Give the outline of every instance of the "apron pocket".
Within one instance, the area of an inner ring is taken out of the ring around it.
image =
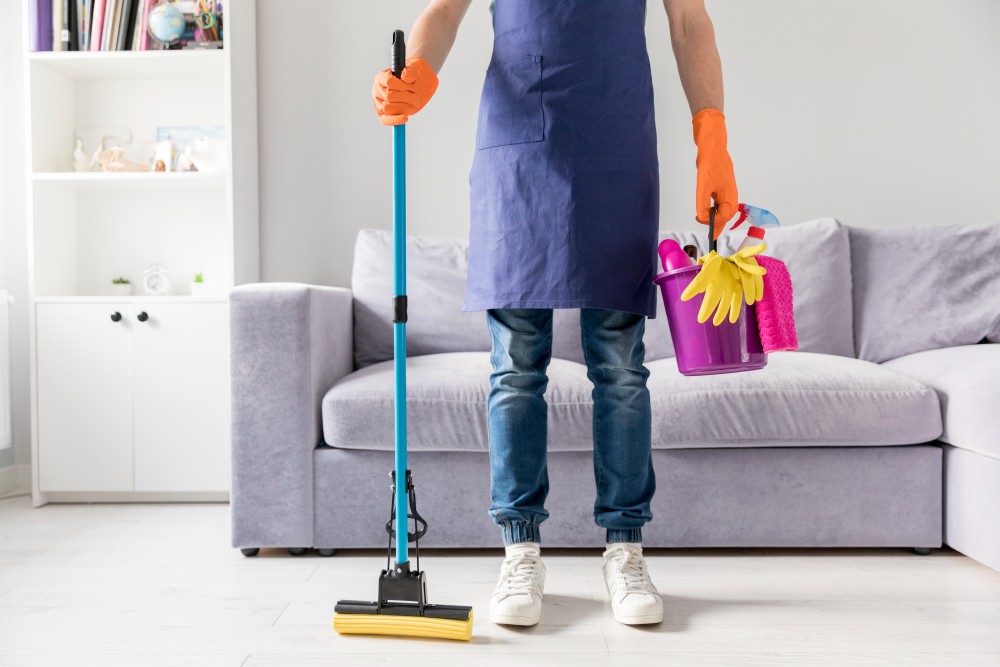
[[[544,123],[541,94],[542,55],[532,54],[508,62],[492,63],[488,68],[481,98],[477,134],[477,150],[500,146],[543,141],[544,137]]]

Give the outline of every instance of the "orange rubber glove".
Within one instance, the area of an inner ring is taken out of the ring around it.
[[[696,211],[696,220],[707,225],[709,221],[709,212],[714,203],[718,207],[714,233],[717,238],[729,220],[736,215],[739,201],[733,166],[727,147],[727,134],[724,115],[720,111],[713,109],[704,109],[693,117],[694,140],[698,149],[697,160]]]
[[[422,109],[432,97],[438,86],[438,78],[428,63],[420,57],[412,57],[407,60],[399,78],[395,77],[389,68],[377,74],[372,91],[373,102],[380,121],[384,125],[397,125],[406,123],[409,117]]]

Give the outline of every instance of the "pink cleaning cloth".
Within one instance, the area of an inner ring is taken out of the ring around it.
[[[780,351],[793,351],[798,349],[798,345],[793,312],[793,294],[791,277],[784,262],[772,257],[760,255],[756,257],[759,265],[765,268],[763,298],[755,303],[757,319],[761,342],[765,353]]]

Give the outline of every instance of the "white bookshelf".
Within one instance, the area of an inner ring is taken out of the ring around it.
[[[228,333],[226,293],[235,285],[259,280],[257,189],[255,10],[253,0],[233,0],[225,6],[225,49],[217,50],[121,52],[35,52],[24,57],[28,197],[29,277],[32,346],[33,494],[36,506],[50,501],[223,499],[228,491]],[[130,134],[129,159],[139,162],[144,144],[155,140],[157,127],[224,126],[228,161],[223,173],[75,172],[72,153],[78,133]],[[144,296],[141,282],[145,269],[155,263],[167,268],[172,288],[165,296]],[[114,296],[110,279],[123,275],[131,280],[132,296]],[[196,272],[204,275],[209,294],[192,297],[190,284]]]

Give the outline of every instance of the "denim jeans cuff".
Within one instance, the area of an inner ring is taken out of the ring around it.
[[[518,543],[531,542],[540,543],[540,532],[538,523],[520,522],[504,522],[501,526],[505,546]]]
[[[607,535],[606,539],[607,543],[627,542],[632,543],[641,543],[642,539],[642,533],[641,528],[631,528],[629,529],[607,529]]]

